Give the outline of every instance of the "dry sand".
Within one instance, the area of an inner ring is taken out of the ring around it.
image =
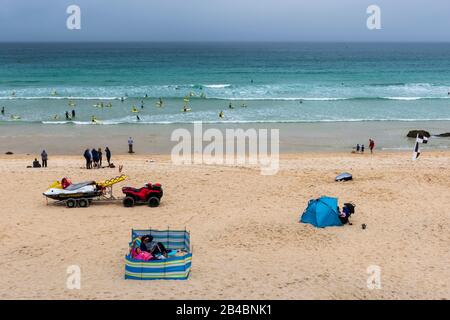
[[[120,196],[120,187],[127,185],[138,187],[149,181],[163,183],[165,195],[159,208],[137,207],[127,210],[119,204],[93,205],[86,209],[69,209],[59,206],[47,206],[42,194],[51,182],[65,176],[77,181],[108,178],[117,175],[117,169],[82,170],[83,158],[68,156],[50,157],[48,169],[25,169],[32,159],[24,156],[0,156],[0,271],[0,298],[143,299],[411,299],[450,299],[450,152],[425,152],[415,164],[410,159],[411,153],[384,153],[373,155],[331,154],[308,154],[282,155],[280,172],[273,176],[262,176],[257,168],[214,166],[173,166],[168,156],[120,156],[113,162],[123,165],[129,180],[120,184],[115,193]],[[189,281],[140,281],[124,280],[124,261],[131,228],[150,228],[185,228],[190,229],[193,247],[193,266]],[[341,202],[352,201],[357,205],[352,226],[319,229],[297,222],[309,199],[321,195],[337,196]],[[81,290],[66,290],[66,267],[79,264],[81,273]],[[371,265],[381,266],[381,290],[369,290],[366,285],[367,269]],[[343,171],[352,171],[356,180],[346,183],[335,183],[334,176]],[[361,228],[362,222],[368,225],[366,231]]]

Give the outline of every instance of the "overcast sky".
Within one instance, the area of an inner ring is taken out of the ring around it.
[[[450,41],[450,0],[254,0],[68,0],[0,0],[0,41]],[[66,25],[67,16],[66,8],[72,4],[77,4],[81,9],[81,30],[67,30]],[[366,21],[369,16],[366,12],[367,6],[377,4],[381,9],[381,30],[367,30]]]

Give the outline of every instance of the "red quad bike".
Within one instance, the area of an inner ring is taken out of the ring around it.
[[[163,195],[163,190],[161,184],[157,183],[156,184],[148,183],[143,187],[138,189],[131,187],[123,187],[122,191],[125,195],[123,202],[124,207],[132,207],[136,204],[142,204],[146,203],[151,207],[158,207],[161,199]]]

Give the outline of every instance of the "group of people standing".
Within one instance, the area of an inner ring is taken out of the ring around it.
[[[98,168],[102,168],[103,154],[101,147],[97,149],[93,148],[92,150],[86,149],[83,155],[86,161],[86,167],[87,169]],[[108,167],[112,166],[111,165],[111,153],[110,149],[106,146],[105,151],[106,159],[108,163]]]
[[[364,153],[365,149],[365,145],[363,144],[360,145],[359,142],[356,146],[356,153]],[[369,139],[369,148],[371,153],[373,153],[374,147],[375,147],[375,143],[373,139]]]

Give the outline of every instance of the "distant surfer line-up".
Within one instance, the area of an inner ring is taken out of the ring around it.
[[[184,101],[184,105],[181,111],[185,113],[192,111],[191,105],[189,105],[191,97],[196,97],[195,92],[191,92],[185,96],[183,100]],[[75,108],[70,111],[65,111],[65,119],[68,121],[73,120],[76,116]],[[112,108],[112,103],[110,102],[106,104],[101,101],[93,105],[93,107],[100,108]],[[134,104],[131,109],[131,113],[136,113],[136,119],[138,121],[142,120],[137,114],[139,111],[137,107]],[[160,97],[155,105],[159,108],[164,107],[164,101]],[[149,98],[147,93],[141,101],[141,110],[143,110],[145,105],[144,100]],[[76,107],[76,102],[72,99],[68,101],[68,106],[72,107]],[[100,123],[96,116],[92,115],[91,120],[92,123]],[[11,115],[11,119],[18,120],[22,118],[18,115]],[[225,114],[222,109],[219,113],[219,118],[224,118]],[[54,120],[59,120],[60,116],[56,114],[50,118]],[[120,98],[120,101],[123,103],[128,96],[126,93],[125,96]],[[1,115],[5,117],[5,107],[2,107],[1,111]],[[203,92],[198,96],[201,98],[206,98],[206,96]],[[233,109],[235,108],[230,101],[228,108]],[[51,93],[53,97],[54,96],[58,96],[56,90]],[[248,106],[244,103],[242,103],[241,107],[245,108]],[[11,94],[15,97],[15,91]]]

